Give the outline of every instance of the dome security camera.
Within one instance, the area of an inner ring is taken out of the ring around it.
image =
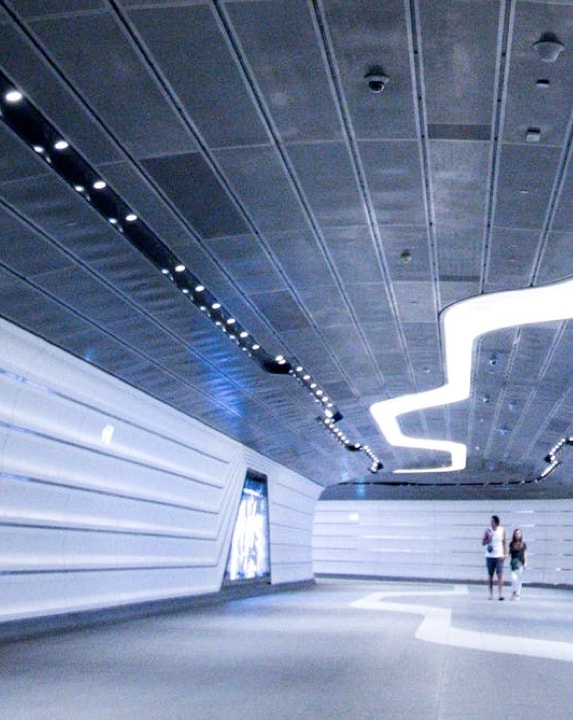
[[[372,68],[365,76],[370,92],[377,94],[382,93],[390,79],[380,68]]]

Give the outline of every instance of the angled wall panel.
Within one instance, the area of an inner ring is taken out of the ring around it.
[[[244,478],[248,469],[267,475],[269,484],[271,557],[271,582],[278,583],[312,578],[311,542],[313,510],[321,488],[299,475],[10,324],[0,320],[0,622],[215,592],[220,589]]]

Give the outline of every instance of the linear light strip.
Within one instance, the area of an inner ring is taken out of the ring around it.
[[[331,426],[342,419],[343,415],[327,394],[296,359],[289,360],[282,355],[274,356],[268,353],[169,248],[70,144],[10,80],[0,70],[0,117],[32,150],[139,251],[221,331],[237,345],[265,371],[271,374],[288,375],[294,378],[321,408],[325,420]],[[370,468],[382,469],[382,464],[367,446],[352,442],[352,448],[363,450],[373,462]]]
[[[400,415],[436,406],[449,404],[467,399],[470,395],[472,358],[474,342],[484,334],[505,328],[551,321],[563,321],[573,318],[573,278],[545,286],[480,295],[459,302],[446,309],[439,318],[443,343],[446,374],[446,383],[440,387],[432,390],[403,396],[372,404],[370,410],[386,440],[394,446],[409,447],[449,453],[451,457],[450,464],[442,467],[414,468],[404,468],[393,471],[397,473],[426,473],[458,471],[466,468],[466,444],[447,441],[430,440],[403,435],[397,422]]]

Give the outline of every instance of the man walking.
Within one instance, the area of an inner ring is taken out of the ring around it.
[[[491,520],[491,527],[487,528],[482,539],[482,545],[487,547],[485,553],[489,587],[489,599],[493,599],[493,582],[494,574],[497,574],[498,598],[500,601],[504,600],[503,593],[503,577],[504,561],[507,556],[507,542],[505,529],[500,525],[500,521],[498,515],[492,515]]]

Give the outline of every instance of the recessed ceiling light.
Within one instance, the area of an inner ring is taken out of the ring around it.
[[[221,304],[218,302],[213,302],[211,306],[212,309],[217,310],[221,308]]]
[[[248,333],[247,331],[241,331],[240,333],[240,337],[244,339],[245,338],[247,338],[249,334]]]
[[[33,148],[36,153],[43,153],[45,150],[44,146],[40,145],[34,145]]]
[[[103,189],[106,187],[106,183],[102,180],[96,180],[92,185],[94,189],[99,190]]]
[[[8,103],[15,104],[19,102],[23,99],[23,94],[19,91],[14,89],[6,92],[5,99]]]
[[[58,141],[54,143],[54,149],[59,150],[57,151],[62,151],[68,148],[69,148],[69,144],[67,141],[63,140],[58,140]]]
[[[199,293],[204,291],[205,289],[206,288],[202,285],[200,284],[195,286],[194,290]]]
[[[186,268],[185,265],[180,263],[175,266],[174,270],[178,273],[184,272]]]
[[[78,185],[74,185],[74,189],[78,192],[84,192],[85,188],[83,185],[79,185],[78,183]]]
[[[128,213],[130,214],[126,215],[125,220],[128,222],[135,222],[137,219],[137,215],[133,213]]]
[[[256,343],[254,344],[253,344],[251,349],[253,350],[257,350],[260,349],[260,345]]]
[[[236,320],[233,318],[231,317],[227,319],[226,322],[228,325],[232,325],[236,323]]]

